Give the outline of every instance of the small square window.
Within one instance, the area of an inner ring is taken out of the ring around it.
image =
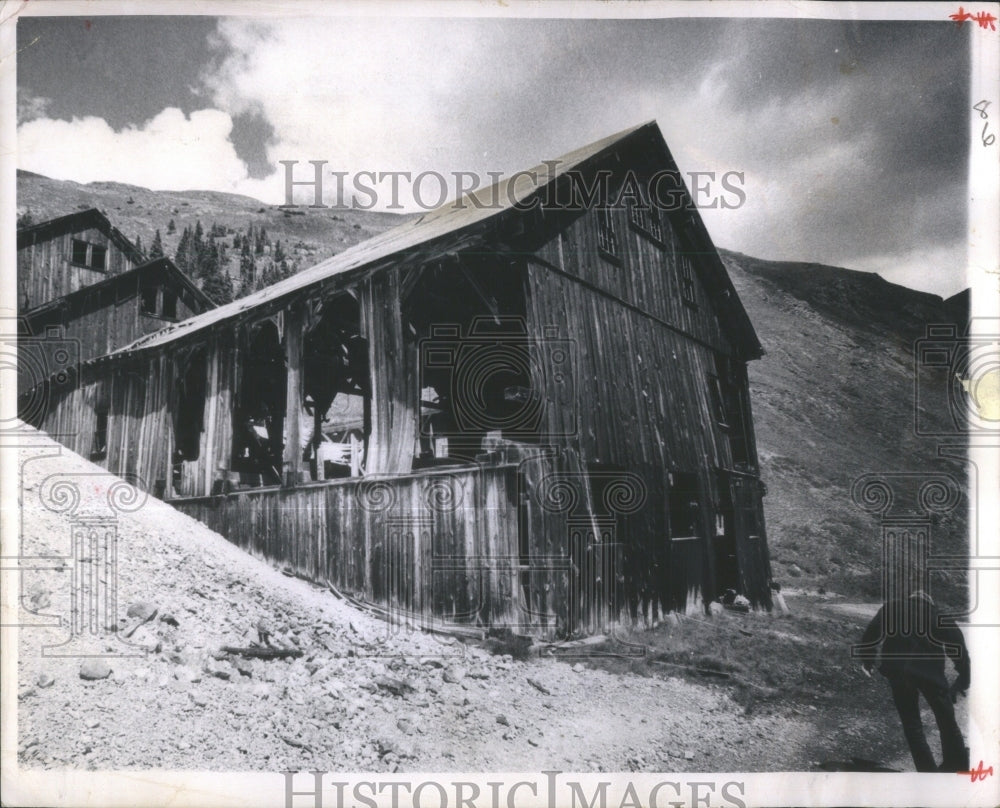
[[[84,266],[88,266],[88,249],[90,245],[86,242],[78,239],[72,239],[72,255],[71,260],[73,264]]]
[[[99,245],[91,245],[91,255],[89,265],[93,270],[105,271],[106,267],[106,258],[107,248]]]

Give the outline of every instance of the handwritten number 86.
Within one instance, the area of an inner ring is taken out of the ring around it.
[[[974,105],[973,109],[979,112],[980,116],[984,121],[981,137],[982,142],[984,146],[990,146],[994,144],[996,140],[996,135],[987,133],[989,125],[988,116],[986,110],[990,103],[988,100],[983,100]]]

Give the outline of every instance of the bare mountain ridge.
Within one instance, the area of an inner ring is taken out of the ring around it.
[[[123,183],[102,181],[85,184],[54,179],[18,170],[17,214],[30,213],[35,223],[91,207],[99,208],[120,231],[133,242],[139,237],[147,251],[159,230],[166,255],[173,257],[185,226],[193,229],[199,220],[206,233],[213,223],[232,232],[245,232],[250,225],[265,229],[271,242],[280,240],[291,259],[298,259],[301,270],[405,221],[408,217],[390,213],[344,209],[284,209],[243,195],[212,191],[156,191]],[[227,269],[234,282],[238,280],[239,254],[231,255]],[[175,226],[174,233],[168,232],[171,219]]]
[[[769,491],[764,504],[775,577],[786,585],[877,597],[881,554],[875,522],[850,501],[851,483],[861,475],[883,471],[944,471],[965,482],[962,463],[937,456],[937,443],[914,434],[914,343],[932,323],[951,322],[963,327],[968,318],[968,292],[947,300],[890,283],[877,275],[814,263],[772,262],[723,250],[719,251],[767,353],[750,366],[751,391],[761,465]],[[406,216],[368,211],[300,208],[293,213],[245,196],[209,191],[155,191],[114,182],[74,183],[18,172],[18,213],[29,211],[37,222],[83,208],[98,207],[130,240],[140,236],[147,249],[159,228],[166,253],[173,257],[182,230],[200,221],[206,232],[213,223],[234,232],[263,227],[272,241],[280,239],[301,270],[406,220]],[[934,550],[960,551],[965,543],[964,506],[936,526]],[[939,595],[956,602],[964,597],[964,576],[951,574],[937,581]],[[238,275],[238,254],[230,254],[229,274]],[[942,428],[948,423],[948,413],[939,413]],[[166,232],[172,218],[177,231]]]

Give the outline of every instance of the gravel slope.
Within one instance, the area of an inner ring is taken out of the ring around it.
[[[102,661],[42,655],[43,646],[66,641],[67,628],[25,627],[19,638],[18,760],[26,767],[141,768],[243,770],[307,769],[393,771],[583,770],[628,771],[786,770],[805,767],[796,752],[815,731],[808,721],[767,714],[746,716],[723,688],[664,677],[622,675],[540,656],[523,662],[424,634],[391,628],[309,583],[288,576],[249,556],[193,520],[152,498],[118,520],[118,639],[103,646],[142,654],[104,660],[112,670],[106,679],[81,679],[83,663],[99,668]],[[106,512],[107,490],[117,479],[53,443],[49,449],[22,450],[22,554],[69,557],[73,519]],[[46,615],[68,621],[72,558],[60,569],[24,573],[21,622],[38,622]],[[246,646],[257,639],[261,619],[275,644],[303,650],[300,659],[249,660],[218,653],[222,645]],[[53,512],[39,504],[52,485],[51,474],[80,481],[81,500],[73,515]],[[155,609],[157,613],[125,642],[120,637]]]

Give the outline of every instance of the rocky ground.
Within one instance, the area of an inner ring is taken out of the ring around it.
[[[492,654],[484,647],[391,627],[312,584],[291,577],[247,555],[194,520],[153,499],[128,504],[134,510],[118,517],[117,634],[88,639],[90,653],[132,656],[64,657],[69,631],[73,527],[103,513],[116,478],[54,444],[22,451],[22,555],[64,557],[61,568],[24,573],[19,648],[18,759],[25,768],[146,768],[218,770],[502,771],[551,769],[598,771],[777,771],[815,768],[825,747],[829,757],[872,756],[873,747],[890,765],[909,766],[892,707],[881,697],[862,711],[844,707],[854,680],[835,693],[796,694],[785,703],[776,688],[760,687],[757,700],[725,677],[691,678],[683,665],[596,658],[560,659],[542,649],[526,660]],[[718,646],[718,634],[801,647],[795,618],[726,614],[709,621],[686,620],[629,638],[662,649],[673,641]],[[244,659],[219,649],[259,642],[263,632],[273,646],[301,651],[301,656],[283,660]],[[76,505],[52,488],[60,479],[73,482],[80,497]]]

